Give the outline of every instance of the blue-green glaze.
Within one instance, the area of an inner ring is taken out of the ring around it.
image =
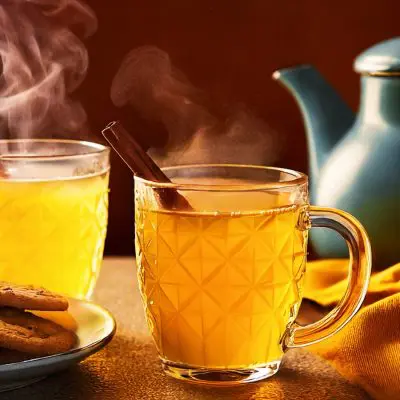
[[[400,72],[400,47],[399,42],[400,38],[398,37],[379,43],[366,50],[355,59],[354,68],[357,72],[371,74],[381,73]]]
[[[400,261],[400,75],[400,37],[377,45],[360,55],[355,62],[355,68],[363,74],[361,78],[361,100],[358,115],[353,115],[349,108],[324,79],[312,66],[303,66],[277,71],[274,75],[293,95],[299,104],[306,124],[310,163],[311,197],[314,204],[342,209],[351,213],[363,223],[371,239],[375,269],[383,268]],[[348,254],[346,245],[333,233],[323,230],[316,230],[310,237],[318,254],[323,257],[343,257]]]

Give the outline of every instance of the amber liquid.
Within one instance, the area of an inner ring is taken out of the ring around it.
[[[101,266],[107,222],[108,194],[108,172],[98,175],[56,180],[22,180],[6,179],[0,180],[0,280],[23,284],[34,284],[72,297],[87,298],[91,294]]]
[[[219,212],[173,212],[152,210],[144,194],[136,197],[136,241],[138,260],[138,276],[148,324],[162,359],[183,366],[222,369],[254,368],[282,358],[282,350],[280,341],[288,325],[296,318],[302,297],[301,293],[305,268],[305,254],[307,233],[296,228],[300,210],[299,206],[279,206],[280,197],[265,197],[261,199],[265,207],[276,205],[271,208],[249,210],[247,198],[252,194],[231,197],[222,195],[212,200],[213,206],[225,211]],[[188,200],[197,208],[207,203],[207,193],[187,193]]]

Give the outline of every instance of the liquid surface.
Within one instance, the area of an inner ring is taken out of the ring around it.
[[[148,323],[159,352],[163,359],[185,366],[211,368],[249,368],[282,358],[280,340],[287,327],[296,317],[300,304],[305,262],[307,232],[296,229],[300,211],[299,206],[278,206],[288,201],[276,195],[271,197],[261,193],[264,207],[254,211],[254,206],[258,201],[253,194],[231,198],[220,196],[218,205],[213,205],[219,209],[232,211],[215,213],[201,212],[182,213],[152,209],[145,193],[139,189],[136,199],[136,245],[138,260],[138,277]],[[186,198],[199,209],[209,209],[208,193],[192,192]]]
[[[197,190],[194,188],[190,190],[178,190],[179,193],[186,198],[193,209],[199,211],[208,211],[215,214],[216,212],[231,213],[252,211],[252,213],[256,213],[260,211],[294,204],[302,205],[306,200],[307,194],[302,187],[271,190],[254,190],[254,185],[261,186],[260,182],[252,181],[245,181],[237,179],[207,178],[197,178],[189,180],[186,178],[174,178],[173,182],[177,184],[197,184],[212,190]],[[145,188],[146,208],[159,209],[159,203],[154,193],[150,188]],[[234,188],[240,187],[240,190],[234,190]]]
[[[73,297],[84,298],[90,295],[96,281],[101,264],[107,223],[108,195],[108,172],[103,174],[85,177],[75,177],[69,180],[22,180],[4,179],[0,180],[0,280],[41,286]]]

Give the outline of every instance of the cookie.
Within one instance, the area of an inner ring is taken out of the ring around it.
[[[60,295],[51,292],[42,288],[36,288],[32,286],[25,286],[13,284],[5,282],[0,282],[0,306],[13,307],[13,308],[34,310],[49,311],[63,311],[68,309],[68,300]]]
[[[8,364],[13,363],[25,361],[36,357],[26,353],[24,353],[13,350],[2,348],[0,348],[0,365]]]
[[[11,308],[0,308],[0,347],[40,356],[50,355],[67,351],[74,347],[77,343],[77,337],[74,332],[70,331],[55,323],[32,314],[32,313]]]

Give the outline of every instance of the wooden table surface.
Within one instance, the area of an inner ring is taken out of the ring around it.
[[[154,346],[147,330],[137,285],[134,258],[109,258],[105,260],[93,300],[109,309],[115,316],[118,324],[117,333],[113,340],[105,349],[91,357],[79,365],[28,387],[1,394],[0,398],[6,400],[26,399],[33,400],[39,399],[60,400],[82,399],[111,400],[139,399],[148,400],[156,399],[171,400],[221,399],[254,400],[284,400],[365,399],[369,398],[361,389],[350,384],[323,360],[304,350],[291,350],[285,356],[284,361],[278,374],[264,382],[232,388],[212,388],[184,383],[164,375]],[[312,313],[309,307],[305,315],[307,319]]]

